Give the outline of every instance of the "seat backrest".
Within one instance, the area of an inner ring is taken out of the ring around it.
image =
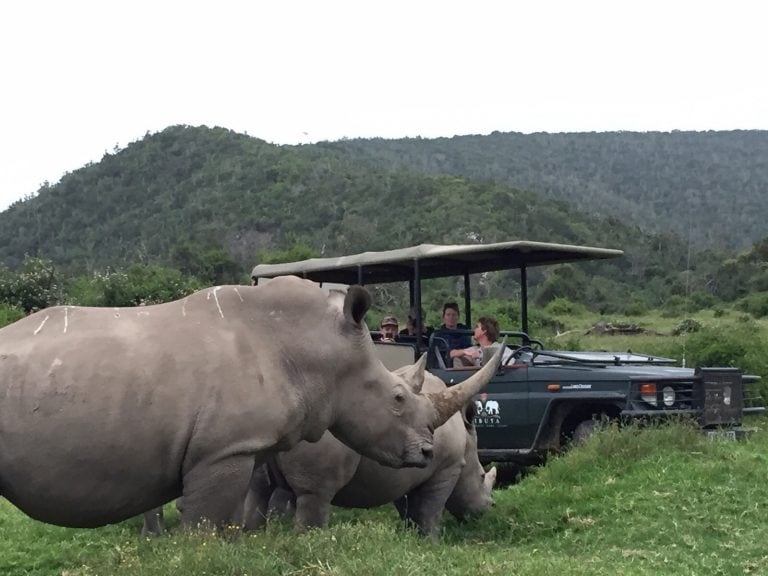
[[[405,343],[390,343],[374,342],[374,348],[379,358],[388,370],[394,370],[406,365],[413,364],[416,360],[416,350],[414,345]]]

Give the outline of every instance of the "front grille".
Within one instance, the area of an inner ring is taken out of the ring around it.
[[[744,408],[752,405],[744,398],[745,388],[740,371],[735,368],[700,368],[689,378],[633,379],[630,393],[628,414],[656,415],[689,414],[695,416],[702,427],[715,427],[728,424],[737,424],[741,422]],[[649,402],[641,393],[641,387],[645,384],[654,384],[656,389],[655,402]],[[671,388],[674,392],[674,402],[669,405],[664,404],[664,388]],[[749,386],[750,391],[755,386]]]
[[[711,427],[725,424],[740,423],[744,406],[743,388],[741,374],[738,369],[720,368],[698,368],[695,375],[702,380],[698,389],[701,411],[699,419],[701,427]]]
[[[642,382],[655,382],[656,388],[655,403],[647,403],[640,391],[640,384],[636,383],[632,386],[630,398],[637,405],[668,412],[690,411],[697,408],[697,398],[695,392],[695,380],[691,378],[685,379],[670,379],[651,381],[643,378]],[[670,387],[675,392],[675,402],[668,406],[664,402],[664,389]]]

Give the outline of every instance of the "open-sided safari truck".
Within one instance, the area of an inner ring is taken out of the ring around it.
[[[520,270],[521,330],[503,330],[514,353],[476,400],[478,441],[481,461],[535,462],[572,440],[578,440],[590,434],[596,422],[605,419],[643,419],[688,416],[695,419],[710,434],[736,437],[741,431],[742,415],[764,411],[749,390],[760,377],[744,375],[736,368],[701,367],[694,369],[675,367],[672,359],[632,353],[551,351],[528,335],[527,269],[533,266],[621,257],[621,250],[525,241],[514,241],[482,245],[423,245],[390,251],[370,252],[335,258],[319,258],[291,263],[255,266],[252,273],[253,281],[288,274],[301,276],[317,282],[366,285],[408,281],[412,306],[421,307],[421,280],[444,277],[464,277],[464,323],[472,328],[471,275],[500,270]],[[476,367],[448,368],[445,361],[445,341],[433,334],[430,338],[379,345],[383,361],[391,368],[413,361],[426,350],[429,370],[451,385],[466,379]]]

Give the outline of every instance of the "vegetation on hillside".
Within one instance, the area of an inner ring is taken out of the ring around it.
[[[605,313],[678,306],[705,305],[742,298],[744,310],[762,313],[766,300],[743,290],[763,289],[764,279],[753,279],[753,269],[766,261],[759,249],[755,261],[736,258],[730,268],[719,269],[727,255],[711,251],[690,253],[688,241],[671,234],[648,234],[614,216],[592,216],[575,209],[590,207],[576,191],[580,180],[568,177],[570,198],[559,202],[487,178],[504,176],[492,172],[480,174],[485,180],[431,173],[441,166],[447,171],[458,172],[454,164],[428,163],[429,171],[394,166],[388,147],[411,146],[413,142],[343,142],[283,148],[221,128],[175,126],[105,155],[100,162],[78,169],[0,214],[0,263],[13,271],[23,265],[25,256],[45,259],[70,276],[115,273],[135,265],[172,267],[207,284],[241,282],[255,262],[396,248],[424,242],[441,243],[493,242],[516,238],[622,248],[627,254],[620,260],[532,270],[529,279],[536,290],[536,304],[543,305],[555,298],[568,298]],[[484,297],[508,299],[519,290],[514,273],[488,276]],[[473,154],[462,161],[469,167],[480,161],[483,140],[471,139]],[[434,290],[446,297],[458,297],[460,289],[443,284]],[[504,150],[504,134],[486,137]],[[427,151],[446,141],[419,141]],[[591,147],[568,145],[567,149],[599,149],[597,135]],[[760,142],[759,135],[735,133],[732,138],[750,137]],[[403,305],[402,292],[396,292],[395,305]],[[500,167],[502,161],[489,155],[489,161]],[[649,139],[667,141],[659,135],[648,135]],[[636,172],[625,172],[629,182]]]
[[[696,249],[724,247],[731,249],[744,247],[763,238],[768,232],[765,222],[768,211],[768,131],[681,132],[647,132],[533,134],[503,133],[430,139],[423,138],[351,140],[318,144],[352,161],[365,162],[374,169],[411,170],[431,174],[452,174],[474,179],[491,180],[560,200],[579,210],[617,218],[654,232],[673,232],[691,241]]]

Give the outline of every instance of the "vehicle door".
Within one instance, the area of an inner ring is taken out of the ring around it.
[[[531,422],[528,408],[530,393],[527,375],[528,367],[525,363],[502,367],[481,393],[475,396],[476,417],[475,421],[478,437],[478,449],[526,449],[531,447],[536,434],[538,422]],[[445,381],[448,386],[457,384],[472,375],[478,368],[456,368],[444,369],[434,368],[429,370]]]

